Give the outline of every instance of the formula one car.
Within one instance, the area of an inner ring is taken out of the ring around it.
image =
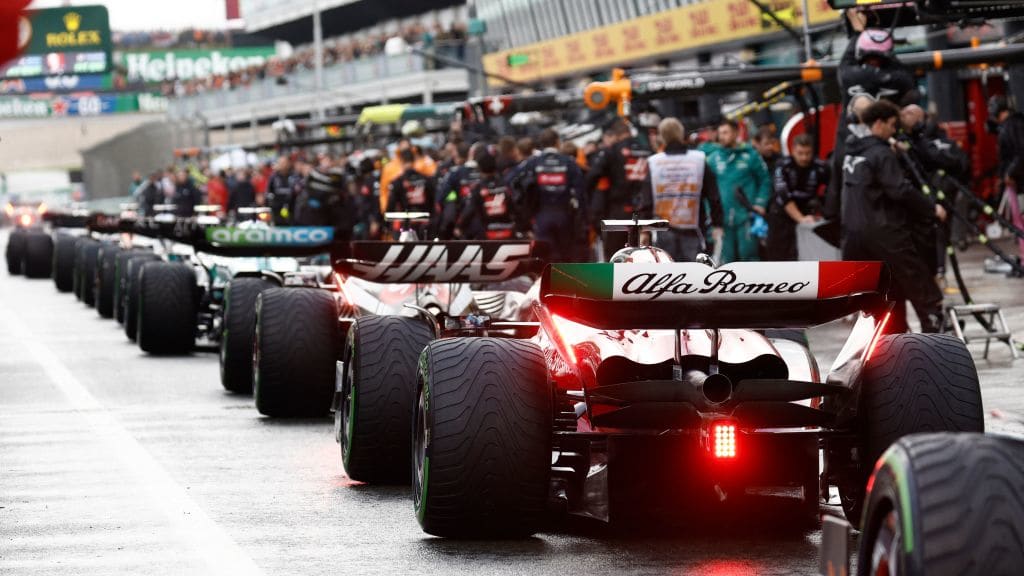
[[[230,391],[247,392],[246,386],[251,380],[245,368],[251,366],[251,352],[245,353],[241,376],[233,373],[238,367],[237,348],[251,350],[254,315],[252,303],[255,298],[246,288],[252,281],[262,288],[279,285],[301,271],[296,257],[319,254],[329,250],[333,240],[333,229],[328,227],[271,227],[259,221],[243,223],[233,227],[221,226],[219,220],[200,218],[152,218],[122,221],[117,225],[122,231],[159,240],[164,244],[161,255],[144,253],[127,257],[123,303],[126,334],[136,340],[143,351],[155,354],[186,354],[196,346],[197,341],[220,347],[223,383]]]
[[[553,264],[545,269],[534,308],[539,332],[527,340],[482,333],[436,340],[423,349],[417,374],[418,397],[413,437],[414,501],[418,520],[426,533],[449,537],[522,536],[536,532],[552,509],[611,522],[635,520],[656,511],[678,517],[700,506],[742,501],[749,490],[780,487],[800,493],[805,517],[817,522],[819,495],[836,484],[847,518],[859,518],[867,479],[878,456],[901,436],[922,431],[983,431],[983,417],[978,377],[971,355],[960,341],[947,335],[886,333],[892,303],[885,299],[890,277],[881,262],[750,262],[716,266],[706,256],[694,263],[676,263],[656,247],[623,248],[608,264]],[[826,375],[806,346],[784,331],[826,323],[853,314],[858,318],[847,343]],[[640,230],[668,226],[664,221],[606,223],[606,229],[629,230],[635,247]],[[819,450],[824,452],[825,469],[819,471]]]
[[[267,416],[316,416],[335,408],[343,456],[351,477],[369,481],[409,480],[409,435],[414,397],[413,386],[416,360],[423,347],[450,326],[485,322],[493,318],[514,318],[532,280],[523,276],[538,269],[543,248],[530,241],[476,241],[420,242],[406,230],[398,242],[351,242],[347,258],[335,261],[333,281],[319,290],[297,289],[311,286],[288,286],[263,292],[257,301],[254,391],[258,411]]]
[[[49,235],[42,227],[42,217],[47,213],[47,204],[38,202],[32,203],[7,203],[4,208],[4,216],[13,223],[14,228],[9,237],[5,253],[8,273],[12,275],[23,275],[29,278],[46,278],[50,276],[53,250],[53,242]]]
[[[867,503],[861,519],[857,575],[862,576],[924,576],[944,574],[967,576],[1010,576],[1019,574],[1024,563],[1024,439],[1018,437],[972,434],[934,433],[908,436],[900,439],[880,456],[868,485]],[[827,517],[823,528],[821,574],[849,574],[849,524],[840,518]]]

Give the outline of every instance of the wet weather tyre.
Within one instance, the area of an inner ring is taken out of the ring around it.
[[[102,245],[100,242],[94,241],[82,244],[78,271],[81,295],[81,299],[84,304],[91,307],[95,307],[95,276],[98,260],[99,251]]]
[[[124,299],[124,330],[128,340],[136,341],[138,322],[139,279],[142,267],[147,263],[160,261],[159,256],[148,254],[129,258],[126,265]]]
[[[81,301],[83,296],[83,278],[82,269],[84,265],[84,255],[85,247],[97,241],[87,237],[76,239],[73,263],[73,292],[77,300]]]
[[[118,323],[123,324],[125,319],[127,272],[128,260],[137,256],[149,256],[156,257],[151,253],[146,251],[131,249],[133,250],[123,250],[118,253],[115,259],[114,280],[114,318]]]
[[[74,286],[74,265],[75,249],[77,241],[75,237],[63,234],[57,234],[56,239],[53,257],[52,274],[57,290],[61,292],[69,292],[73,290]]]
[[[323,290],[306,288],[273,288],[260,293],[257,298],[253,367],[253,390],[256,407],[261,414],[272,417],[312,417],[326,415],[329,411],[334,392],[336,364],[340,347],[337,323],[337,305],[331,293]]]
[[[951,335],[906,333],[886,336],[880,339],[874,353],[864,371],[860,403],[862,434],[862,461],[858,476],[839,486],[845,515],[854,525],[860,520],[866,480],[879,456],[898,439],[906,435],[929,432],[984,432],[984,419],[978,373],[972,357],[964,343]]]
[[[349,330],[346,348],[346,370],[342,393],[341,409],[335,414],[339,422],[342,462],[349,477],[355,480],[372,483],[408,484],[411,478],[412,444],[411,433],[417,394],[416,377],[419,357],[426,346],[435,336],[433,329],[423,319],[398,316],[368,316],[357,319]]]
[[[1007,576],[1019,574],[1024,562],[1024,441],[1010,438],[969,434],[938,433],[908,436],[897,441],[882,455],[872,479],[863,519],[858,568],[858,575],[897,573],[907,576],[940,575],[978,575]]]
[[[119,246],[111,244],[105,244],[101,247],[98,257],[96,273],[95,292],[97,313],[104,318],[112,318],[114,311],[114,291],[116,259],[121,250]]]
[[[23,272],[27,278],[37,279],[50,277],[54,250],[53,241],[50,235],[41,231],[31,231],[26,234],[25,239]]]
[[[538,345],[522,340],[488,338],[458,338],[433,341],[422,353],[418,375],[419,387],[414,435],[414,464],[413,487],[416,515],[424,531],[437,536],[465,538],[498,537],[526,537],[541,529],[544,518],[550,478],[553,414],[552,399],[543,355]]]
[[[224,299],[223,330],[220,343],[220,373],[223,386],[228,391],[246,394],[252,394],[253,345],[256,315],[255,307],[257,296],[267,289],[278,287],[277,283],[263,278],[253,277],[232,278],[226,289]]]
[[[5,254],[8,273],[12,275],[20,275],[22,272],[25,249],[25,243],[26,231],[22,229],[14,229],[9,236]]]
[[[153,262],[142,267],[139,282],[137,339],[140,349],[147,353],[161,355],[177,355],[190,353],[194,345],[196,328],[196,276],[192,268],[185,264],[173,262]]]

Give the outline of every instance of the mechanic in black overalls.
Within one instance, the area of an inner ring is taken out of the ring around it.
[[[475,157],[476,164],[481,176],[480,181],[475,184],[467,197],[463,201],[457,223],[457,234],[463,240],[510,240],[516,237],[516,225],[510,192],[499,172],[497,159],[485,148],[480,148]]]
[[[643,188],[648,176],[647,162],[652,152],[633,136],[629,125],[619,118],[607,129],[611,144],[596,155],[585,178],[585,187],[590,204],[589,211],[592,226],[599,229],[601,219],[632,219],[634,212],[642,201]],[[629,233],[623,232],[605,233],[603,241],[604,259],[608,260],[627,243]],[[607,178],[608,188],[604,191],[600,185],[602,178]]]
[[[535,240],[548,242],[550,262],[575,262],[585,259],[586,204],[583,194],[583,175],[575,161],[559,152],[559,136],[553,129],[547,129],[540,134],[538,140],[543,152],[526,160],[510,183],[519,217],[518,221],[522,227],[530,226]]]
[[[403,165],[403,171],[397,178],[390,183],[386,212],[424,212],[434,216],[434,202],[436,191],[436,186],[433,179],[414,169],[415,156],[412,150],[407,149],[399,151],[399,160]],[[417,230],[419,237],[425,240],[429,235],[428,226],[416,225],[412,227]],[[401,223],[395,222],[394,235],[396,239],[400,231]]]
[[[382,229],[382,220],[380,212],[379,187],[379,176],[372,158],[363,158],[359,164],[349,189],[355,209],[355,225],[353,231],[353,240],[376,240],[379,236]]]
[[[914,246],[910,223],[916,219],[923,220],[933,213],[942,220],[944,214],[931,198],[926,196],[909,182],[890,141],[896,133],[900,110],[890,102],[880,101],[871,105],[861,116],[871,135],[851,143],[844,163],[844,180],[842,200],[842,223],[843,231],[842,252],[844,260],[879,261],[886,263],[891,271],[894,285],[891,294],[897,301],[890,324],[892,333],[908,331],[905,307],[899,300],[909,299],[922,323],[922,332],[938,332],[941,326],[943,296]]]
[[[900,106],[919,101],[921,97],[913,73],[895,57],[892,30],[864,29],[863,15],[853,11],[847,11],[850,39],[847,48],[841,58],[838,73],[842,110],[849,112],[854,99],[862,95],[869,97],[873,100],[887,100]],[[850,133],[848,127],[851,122],[856,123],[856,118],[848,113],[840,118],[830,170],[831,178],[825,201],[824,214],[827,219],[834,220],[840,217],[841,211],[840,201],[842,189],[843,165]]]
[[[796,228],[800,223],[813,224],[818,220],[815,215],[820,209],[820,190],[829,183],[829,172],[827,164],[814,156],[813,142],[808,135],[800,135],[795,138],[791,156],[780,161],[773,174],[773,197],[768,210],[767,259],[771,261],[794,261],[798,259]]]
[[[277,161],[275,169],[268,182],[265,198],[265,203],[271,210],[272,222],[276,225],[288,225],[295,207],[295,200],[302,187],[302,177],[293,171],[289,157],[281,156]]]
[[[475,152],[476,148],[471,149],[469,145],[462,143],[456,147],[456,164],[438,184],[435,197],[436,237],[442,240],[450,240],[455,238],[456,221],[465,198],[469,196],[472,189],[480,180],[481,176],[476,163],[471,154]]]

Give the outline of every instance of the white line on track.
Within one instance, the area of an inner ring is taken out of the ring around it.
[[[152,508],[161,511],[170,522],[176,538],[187,545],[190,550],[209,567],[211,574],[226,575],[261,575],[262,573],[250,557],[237,545],[223,529],[204,512],[170,476],[167,472],[74,375],[60,359],[28,329],[12,310],[0,306],[0,320],[6,327],[7,333],[15,337],[58,389],[62,392],[82,420],[85,429],[107,444],[110,453],[122,460],[125,468],[135,475],[142,490],[141,496],[145,496]],[[126,493],[125,498],[137,496]]]

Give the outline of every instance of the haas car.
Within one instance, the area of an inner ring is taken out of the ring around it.
[[[417,397],[413,431],[414,500],[416,516],[425,532],[447,537],[524,536],[540,530],[555,511],[613,522],[629,522],[659,514],[680,518],[708,506],[728,506],[759,490],[778,488],[800,496],[800,514],[810,523],[818,520],[820,496],[836,485],[847,517],[856,522],[864,505],[866,483],[880,454],[903,435],[925,431],[983,431],[983,415],[977,371],[965,345],[951,336],[932,334],[890,334],[885,331],[893,303],[887,299],[889,272],[878,262],[751,262],[715,266],[708,257],[696,262],[675,262],[655,247],[624,248],[607,264],[552,264],[544,270],[533,307],[536,333],[527,339],[480,332],[433,340],[423,348],[416,374]],[[822,372],[798,330],[852,315],[857,317],[847,342],[829,370]],[[630,230],[633,246],[641,230],[663,228],[664,221],[605,222],[606,229]]]

